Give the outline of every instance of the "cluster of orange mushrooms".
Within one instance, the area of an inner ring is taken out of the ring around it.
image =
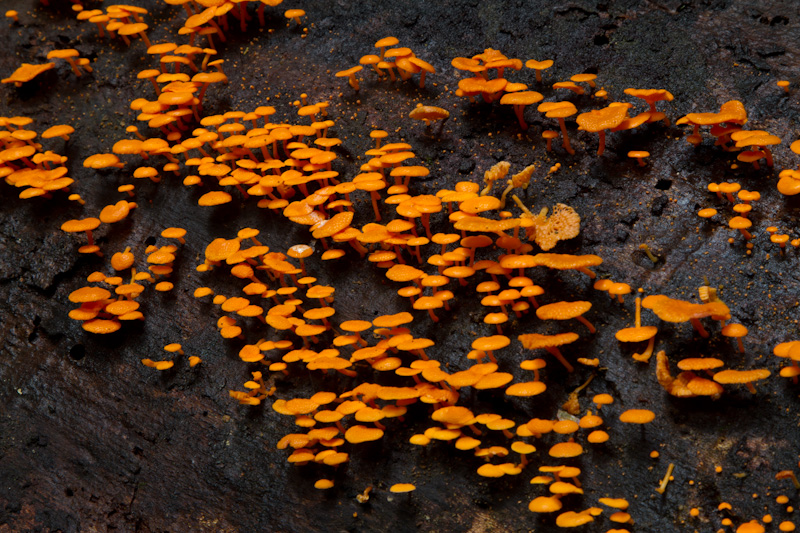
[[[535,163],[510,176],[510,161],[485,170],[482,188],[477,178],[423,195],[414,180],[430,175],[427,167],[411,163],[416,157],[412,146],[379,129],[369,133],[375,143],[358,169],[348,169],[334,148],[341,145],[327,101],[310,101],[304,93],[296,103],[296,119],[276,120],[274,106],[204,115],[202,102],[211,84],[228,82],[215,43],[225,41],[229,12],[245,30],[249,19],[246,2],[168,1],[185,7],[187,19],[179,34],[189,43],[149,43],[143,9],[122,5],[90,10],[76,9],[78,20],[98,25],[98,38],[140,36],[154,65],[138,74],[138,82],[152,89],[152,100],[143,97],[129,103],[151,136],[130,125],[130,136],[82,162],[85,168],[128,175],[134,180],[118,188],[120,200],[82,218],[64,221],[61,230],[86,234],[77,252],[104,256],[91,233],[103,224],[114,224],[128,217],[135,207],[136,179],[180,179],[185,187],[202,188],[200,207],[247,201],[306,229],[307,241],[317,240],[325,251],[317,257],[313,246],[303,243],[278,251],[261,243],[258,229],[242,228],[237,235],[208,242],[199,276],[233,276],[241,285],[241,293],[224,295],[209,287],[196,287],[194,297],[210,299],[218,310],[217,328],[224,339],[245,339],[238,356],[249,365],[250,379],[229,395],[243,405],[259,405],[276,394],[275,375],[301,376],[305,371],[342,374],[341,391],[271,400],[271,408],[293,419],[299,429],[277,442],[294,466],[312,463],[335,469],[360,449],[357,445],[381,439],[409,417],[430,417],[430,427],[410,439],[418,446],[443,445],[482,459],[477,475],[493,478],[530,473],[538,495],[528,505],[534,513],[557,513],[556,525],[569,528],[597,520],[607,509],[612,533],[633,522],[627,499],[613,497],[598,498],[599,507],[575,509],[569,495],[582,493],[579,470],[569,460],[612,438],[604,417],[614,400],[608,393],[593,396],[594,409],[581,410],[576,391],[563,408],[570,415],[558,420],[513,420],[488,412],[476,413],[458,402],[465,390],[492,390],[499,397],[533,397],[546,391],[547,359],[536,357],[543,349],[571,373],[576,363],[592,369],[603,364],[599,358],[566,356],[560,349],[596,331],[586,315],[593,305],[588,300],[556,301],[536,281],[547,268],[594,279],[593,288],[626,305],[625,295],[635,294],[635,325],[616,331],[617,340],[644,348],[632,358],[648,365],[655,348],[658,325],[642,325],[641,308],[670,323],[690,322],[699,336],[709,337],[710,329],[735,340],[735,348],[744,353],[745,326],[727,323],[731,311],[711,287],[700,287],[700,304],[632,290],[626,283],[597,278],[591,269],[603,263],[600,257],[549,252],[580,233],[580,214],[564,203],[535,213],[510,191],[525,188],[537,171]],[[94,273],[68,296],[78,307],[68,312],[88,333],[105,334],[120,330],[126,321],[145,319],[138,300],[149,290],[171,291],[172,265],[187,232],[181,228],[164,228],[163,245],[145,247],[146,269],[136,269],[139,242],[111,254],[107,270]],[[452,67],[471,75],[459,81],[457,96],[512,106],[521,129],[528,130],[524,107],[541,102],[537,110],[559,123],[564,151],[574,154],[564,121],[579,112],[571,101],[545,101],[545,95],[504,77],[507,70],[521,71],[523,62],[489,48],[479,55],[452,59]],[[25,199],[62,194],[83,205],[80,195],[70,194],[67,159],[40,145],[28,117],[0,117],[0,174]],[[313,270],[348,255],[384,272],[409,310],[368,320],[336,320],[335,287],[319,283]],[[742,384],[755,394],[753,383],[771,375],[767,369],[723,369],[724,359],[692,356],[676,362],[681,373],[672,377],[666,352],[656,353],[655,378],[667,393],[682,398],[723,395],[725,385]],[[773,166],[770,148],[782,141],[764,130],[743,130],[748,118],[742,102],[723,103],[719,113],[692,113],[675,121],[695,128],[686,140],[699,145],[704,125],[723,150],[737,152],[738,161]],[[450,372],[437,361],[434,341],[414,336],[414,322],[447,320],[459,301],[477,297],[486,309],[483,321],[496,332],[473,340],[462,370]],[[625,89],[649,108],[631,116],[632,103],[617,102],[576,115],[579,130],[599,134],[598,157],[604,153],[606,132],[632,129],[670,119],[654,105],[674,99],[666,89]],[[380,79],[420,75],[420,88],[435,68],[389,36],[374,43],[380,54],[362,56],[359,64],[371,66]],[[730,183],[710,184],[709,190],[729,199],[737,215],[729,224],[749,239],[747,215],[758,195]],[[552,87],[579,95],[590,91],[599,102],[610,95],[596,86],[596,74],[578,74]],[[773,353],[792,362],[779,373],[795,382],[800,374],[800,340],[777,345]],[[517,342],[532,355],[519,365],[531,379],[515,380],[502,355]],[[166,372],[184,352],[179,343],[165,345],[166,358],[143,358],[142,364]],[[544,324],[565,324],[556,334],[517,330],[514,321],[531,314]],[[68,60],[75,75],[92,74],[91,66],[73,50],[55,50],[47,57]],[[800,170],[784,170],[777,188],[785,195],[800,194]],[[55,64],[25,65],[2,82],[24,83]],[[622,423],[647,424],[657,416],[651,411],[630,408],[616,415]],[[450,115],[427,106],[411,112],[427,123]],[[71,126],[50,127],[40,138],[70,140]],[[523,65],[535,71],[537,85],[553,62],[529,60]],[[338,72],[357,91],[359,66]],[[244,338],[241,321],[262,332],[258,340]],[[759,522],[740,523],[737,532],[765,531]],[[279,1],[257,3],[257,17],[264,26],[264,5],[277,6]],[[381,384],[383,374],[399,377],[405,386]],[[301,24],[302,10],[288,10],[284,16]],[[369,200],[372,212],[356,211],[355,202]],[[557,131],[542,131],[549,152]],[[329,490],[334,481],[324,476],[314,486]],[[392,492],[409,492],[415,486],[398,482]],[[206,36],[207,48],[195,46],[196,35]],[[496,181],[507,185],[497,196],[491,192]],[[655,491],[665,491],[672,469]],[[643,165],[646,152],[630,152]],[[714,209],[698,213],[707,219],[717,214]],[[793,523],[785,521],[780,531],[793,531]],[[784,248],[789,236],[772,239]],[[800,154],[800,140],[790,148]],[[192,354],[191,367],[202,361]]]

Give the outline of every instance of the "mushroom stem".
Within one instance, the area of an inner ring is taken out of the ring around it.
[[[598,157],[602,155],[604,151],[605,145],[605,139],[606,135],[605,130],[601,130],[597,133],[599,133],[599,144],[597,154]],[[641,165],[641,160],[640,163]]]
[[[793,470],[787,470],[786,471],[782,471],[775,475],[775,480],[786,479],[791,479],[796,489],[800,489],[800,484]]]
[[[705,329],[697,318],[691,318],[690,320],[693,326],[698,333],[704,338],[708,338],[709,334]]]
[[[653,254],[649,247],[646,243],[643,243],[639,245],[639,249],[642,250],[653,263],[656,264],[658,263],[659,259],[657,256]]]
[[[575,153],[571,146],[569,139],[568,134],[566,127],[564,118],[557,118],[561,129],[563,139],[562,140],[562,145],[569,154],[574,155]]]
[[[579,316],[575,318],[586,326],[592,334],[596,333],[596,329],[587,319],[582,316]]]
[[[771,152],[767,146],[761,148],[764,154],[766,161],[768,167],[772,167],[774,162],[773,159]]]
[[[546,347],[545,349],[552,355],[557,358],[557,359],[570,373],[574,371],[574,367],[565,359],[559,350],[555,347]]]
[[[634,353],[632,356],[635,360],[646,363],[648,363],[650,358],[651,358],[654,347],[655,341],[655,335],[648,340],[648,345],[645,351],[641,354]]]
[[[514,105],[513,108],[516,115],[520,124],[520,126],[523,130],[527,130],[528,126],[523,117],[524,107],[526,106],[520,105]]]
[[[594,279],[596,278],[596,274],[587,268],[585,267],[580,267],[576,269],[590,277],[590,279]]]
[[[78,77],[81,77],[81,73],[77,66],[75,62],[71,57],[68,57],[64,59],[66,59],[70,65],[72,69],[74,74]]]
[[[659,487],[654,490],[660,494],[664,494],[666,490],[667,485],[669,482],[671,477],[674,470],[674,464],[670,463],[667,470],[666,474],[662,480]]]
[[[428,309],[428,313],[433,322],[438,322],[439,320],[438,318],[435,314],[432,309]]]
[[[756,390],[752,383],[748,382],[746,382],[745,385],[752,394],[756,394],[757,391]]]
[[[381,216],[377,202],[379,195],[376,191],[371,191],[370,194],[372,202],[373,209],[375,214],[375,222],[381,222]]]

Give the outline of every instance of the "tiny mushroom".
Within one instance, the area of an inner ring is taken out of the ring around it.
[[[340,71],[335,74],[336,77],[347,77],[349,85],[356,91],[360,90],[359,83],[355,75],[364,69],[361,65],[358,65],[345,70]]]

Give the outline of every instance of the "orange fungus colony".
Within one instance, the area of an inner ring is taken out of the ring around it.
[[[359,454],[363,464],[376,441],[404,438],[419,448],[447,448],[484,478],[523,477],[533,486],[520,488],[520,498],[534,515],[549,515],[557,527],[572,528],[595,521],[603,531],[634,531],[640,508],[621,482],[596,490],[580,481],[593,453],[613,454],[615,439],[638,439],[667,416],[638,405],[622,405],[615,393],[592,393],[611,355],[594,341],[600,335],[612,335],[631,368],[649,365],[650,393],[686,398],[759,395],[773,380],[765,362],[747,365],[739,355],[748,353],[747,327],[732,320],[736,304],[704,283],[697,294],[655,294],[609,277],[604,267],[622,259],[581,252],[580,235],[593,214],[526,191],[533,181],[556,180],[578,150],[607,164],[647,170],[651,153],[636,149],[614,161],[606,147],[635,130],[649,139],[648,148],[675,141],[662,134],[672,124],[687,128],[685,140],[762,172],[771,172],[783,139],[749,124],[746,103],[730,99],[711,111],[671,117],[672,94],[664,88],[602,89],[602,73],[579,73],[557,82],[553,60],[510,58],[492,47],[465,57],[420,57],[393,37],[380,38],[354,66],[332,55],[328,94],[291,94],[292,105],[262,103],[211,114],[219,88],[230,83],[225,64],[239,60],[225,45],[232,31],[274,21],[312,37],[315,13],[277,7],[282,1],[241,2],[165,1],[185,19],[170,41],[150,41],[156,20],[144,9],[126,5],[74,5],[76,23],[94,27],[90,40],[118,40],[141,51],[145,65],[132,80],[142,95],[130,102],[128,134],[77,163],[63,156],[75,131],[68,123],[40,129],[35,117],[0,117],[0,171],[10,193],[26,201],[72,201],[74,217],[60,222],[84,260],[97,267],[82,286],[71,287],[67,312],[89,335],[120,335],[147,318],[156,292],[171,293],[179,283],[206,305],[223,343],[237,348],[244,378],[228,395],[241,406],[266,406],[296,426],[272,443],[295,469],[315,464],[317,490],[335,490],[346,464]],[[483,165],[447,187],[399,130],[417,132],[414,143],[438,143],[451,116],[476,106],[494,106],[501,128],[536,138],[530,158]],[[269,232],[249,226],[200,244],[184,227],[162,227],[155,243],[129,242],[121,249],[107,248],[95,236],[137,222],[140,211],[150,209],[148,196],[170,182],[197,193],[185,211],[256,208],[272,227],[288,228],[301,240],[277,249]],[[426,89],[451,68],[457,79],[450,96],[409,103],[396,132],[364,126],[370,144],[361,148],[337,134],[337,100],[402,87],[409,94]],[[753,214],[761,209],[759,192],[745,190],[737,183],[708,183],[708,193],[697,225],[729,226],[732,245],[752,254]],[[338,302],[341,288],[327,270],[343,266],[375,272],[398,297],[393,311],[373,317]],[[50,50],[47,64],[23,64],[1,81],[20,88],[54,68],[65,83],[93,76],[95,67],[75,49]],[[141,365],[166,373],[210,364],[178,334],[165,340],[163,352],[142,354]],[[456,321],[466,306],[475,309],[459,362],[442,362],[438,343],[424,335],[435,325]],[[554,381],[577,375],[590,379],[568,397],[552,416],[526,417],[513,408],[548,392]],[[85,203],[79,176],[119,177],[106,206]],[[671,353],[657,347],[663,329],[672,338],[716,340],[714,353]],[[779,374],[796,384],[800,375],[800,341],[787,338],[773,353],[786,361]],[[800,169],[781,169],[776,189],[785,196],[800,194]],[[739,516],[731,522],[728,531],[764,531],[762,517]],[[629,326],[608,333],[600,303],[626,320]],[[406,493],[416,490],[410,479],[393,479],[383,492]],[[774,254],[799,244],[773,228]],[[666,493],[673,468],[666,475],[652,471],[652,491]],[[177,261],[197,263],[193,279],[175,279]],[[792,152],[800,154],[800,141],[786,140]],[[562,297],[564,282],[577,289]],[[643,245],[654,265],[660,260]]]

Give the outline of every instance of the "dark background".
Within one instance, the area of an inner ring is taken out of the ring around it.
[[[611,441],[594,447],[576,460],[586,494],[564,498],[564,510],[583,510],[603,496],[628,498],[635,531],[715,531],[726,516],[738,524],[771,513],[776,523],[791,517],[774,497],[785,493],[797,505],[791,482],[774,480],[775,472],[797,466],[797,387],[777,375],[781,364],[771,348],[797,335],[797,250],[781,255],[764,230],[773,225],[794,237],[798,203],[776,193],[777,170],[798,165],[787,146],[797,138],[799,5],[796,1],[532,1],[528,2],[287,2],[267,10],[267,29],[252,21],[246,33],[231,31],[219,49],[230,84],[208,89],[207,114],[275,105],[274,121],[301,122],[291,104],[303,92],[313,101],[329,100],[335,135],[344,140],[336,165],[344,179],[352,179],[372,143],[368,132],[377,127],[390,131],[389,141],[408,141],[432,175],[411,186],[416,193],[431,193],[462,180],[482,181],[483,172],[500,160],[510,161],[513,173],[536,161],[540,165],[523,199],[537,211],[563,201],[582,215],[582,236],[559,245],[554,252],[596,253],[605,259],[597,274],[658,294],[695,301],[705,276],[732,310],[732,320],[750,328],[743,355],[711,325],[711,339],[699,339],[687,324],[667,324],[645,311],[642,322],[659,326],[658,345],[675,362],[683,357],[718,356],[731,368],[769,368],[774,374],[753,394],[733,385],[719,401],[672,399],[656,382],[653,368],[631,360],[632,349],[615,341],[613,332],[632,323],[633,299],[616,305],[578,273],[535,272],[535,280],[549,291],[544,301],[587,298],[598,334],[570,326],[583,337],[565,351],[568,357],[599,357],[602,367],[579,399],[585,412],[594,393],[611,392],[616,403],[602,411]],[[136,119],[130,100],[155,97],[149,83],[135,78],[139,70],[156,67],[141,44],[99,39],[94,25],[77,22],[67,2],[36,3],[7,0],[2,7],[20,11],[20,24],[0,22],[0,74],[6,78],[21,62],[40,63],[51,49],[73,47],[92,60],[94,73],[77,79],[64,63],[24,87],[0,86],[0,115],[33,117],[36,132],[64,122],[77,128],[70,142],[44,141],[45,148],[67,156],[73,188],[88,201],[84,208],[56,193],[53,199],[20,200],[14,187],[0,186],[0,531],[554,531],[554,517],[532,514],[526,504],[547,489],[527,483],[541,464],[557,464],[545,451],[562,437],[538,439],[532,464],[519,476],[488,480],[474,473],[482,461],[441,441],[420,449],[407,440],[431,425],[425,404],[412,406],[404,422],[391,420],[385,438],[372,444],[344,446],[352,461],[338,469],[289,465],[276,441],[298,428],[269,407],[241,407],[227,395],[260,367],[239,361],[240,340],[224,341],[214,329],[220,309],[191,295],[204,284],[232,297],[243,284],[220,271],[196,273],[205,246],[216,237],[232,238],[241,227],[255,227],[274,252],[313,240],[307,230],[234,194],[235,202],[218,208],[197,208],[198,193],[170,175],[157,185],[137,180],[136,209],[127,220],[95,232],[106,258],[76,254],[82,238],[59,231],[62,221],[90,216],[123,197],[116,190],[142,161],[128,155],[122,171],[90,171],[80,163],[92,153],[108,152]],[[622,91],[628,87],[669,89],[676,100],[659,106],[674,120],[689,112],[717,111],[725,100],[742,100],[749,114],[748,129],[767,129],[784,140],[775,150],[775,170],[730,169],[735,157],[706,141],[696,149],[683,140],[684,129],[656,124],[609,135],[605,155],[596,158],[597,138],[568,122],[576,153],[544,152],[541,131],[557,125],[532,109],[525,111],[531,129],[521,132],[510,107],[471,103],[453,94],[462,75],[449,65],[453,57],[476,55],[490,46],[513,58],[555,60],[540,86],[531,70],[507,71],[507,77],[541,91],[547,99],[569,99],[583,112],[605,103],[549,88],[551,83],[581,72],[595,73],[612,100],[631,101]],[[148,289],[140,299],[146,319],[107,337],[89,335],[68,317],[70,295],[96,269],[111,275],[109,256],[131,245],[142,269],[146,244],[166,244],[159,232],[170,225],[188,229],[187,244],[180,248],[169,294]],[[335,263],[309,260],[310,273],[337,289],[335,322],[409,310],[380,270],[349,253]],[[412,333],[437,342],[428,352],[451,372],[467,368],[469,345],[477,335],[491,335],[471,282],[436,326],[418,311]],[[461,403],[477,413],[498,412],[520,424],[534,417],[555,419],[568,394],[593,373],[583,366],[570,376],[547,355],[546,393],[531,399],[510,399],[499,392],[462,391]],[[332,74],[356,64],[377,39],[390,35],[437,68],[421,91],[413,81],[389,83],[364,70],[358,94]],[[732,210],[705,189],[711,181],[735,181],[763,195],[752,211],[754,251],[746,256],[744,242],[725,222]],[[271,378],[278,398],[307,397],[319,390],[345,391],[360,382],[384,379],[365,373],[350,381],[296,367],[288,377]],[[513,344],[499,353],[501,370],[529,379],[518,363],[531,357],[516,340],[517,333],[564,331],[527,316],[507,328]],[[148,8],[151,42],[171,41],[187,16],[180,8],[154,2],[137,2]],[[184,357],[166,373],[143,367],[141,358],[164,359],[163,346],[175,341],[204,362],[191,369]],[[406,117],[418,102],[446,107],[452,115],[439,135]],[[628,408],[648,408],[658,417],[643,429],[619,424],[617,414]],[[240,320],[248,343],[273,335],[256,321]],[[305,8],[308,33],[284,20],[284,9]],[[653,491],[671,462],[675,479],[662,497]],[[395,482],[415,482],[417,491],[397,497],[386,489]],[[357,195],[357,223],[370,222],[368,198]],[[645,169],[625,157],[634,148],[653,154]],[[615,526],[605,513],[583,531],[604,531]],[[707,222],[696,216],[697,209],[716,205],[721,214]],[[336,488],[320,492],[312,486],[321,476],[335,480]],[[660,259],[654,266],[638,248],[645,242]],[[354,497],[372,485],[370,501],[360,504]],[[774,83],[782,78],[793,82],[789,96]],[[722,500],[731,503],[731,512],[716,511]],[[446,218],[439,216],[434,227],[446,230]],[[557,161],[562,170],[544,177]]]

